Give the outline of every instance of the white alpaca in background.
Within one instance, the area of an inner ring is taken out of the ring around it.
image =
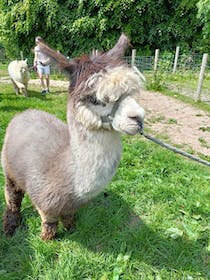
[[[9,75],[13,84],[16,94],[17,95],[20,93],[24,95],[25,96],[27,96],[27,90],[29,78],[29,74],[27,62],[27,58],[26,60],[15,60],[9,63],[8,69]]]

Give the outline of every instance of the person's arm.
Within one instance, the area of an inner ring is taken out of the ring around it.
[[[47,57],[43,63],[44,66],[49,65],[51,60],[50,61],[50,57]]]
[[[34,58],[34,64],[33,62],[34,66],[36,66],[38,62],[37,52],[38,51],[34,50],[35,55]]]

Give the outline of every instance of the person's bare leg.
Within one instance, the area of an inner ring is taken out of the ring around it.
[[[40,78],[42,89],[44,90],[45,89],[45,85],[44,81],[43,76]]]
[[[39,78],[41,83],[42,91],[42,93],[45,89],[45,85],[44,80],[42,73],[38,73]]]
[[[46,75],[46,88],[49,93],[49,88],[50,82],[49,75]]]

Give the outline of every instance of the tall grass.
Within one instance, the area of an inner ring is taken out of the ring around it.
[[[77,226],[75,232],[71,234],[67,232],[60,226],[57,239],[49,242],[44,242],[39,238],[40,226],[40,218],[31,204],[30,200],[26,195],[22,207],[22,221],[21,226],[12,238],[5,237],[2,230],[2,221],[0,225],[0,280],[7,280],[36,280],[80,280],[85,279],[98,280],[177,279],[206,279],[210,278],[209,261],[210,246],[209,241],[210,194],[209,185],[210,173],[209,168],[185,159],[144,140],[139,136],[131,137],[123,136],[123,153],[122,160],[115,176],[105,191],[77,213]],[[0,84],[0,147],[2,146],[5,130],[8,123],[14,115],[28,108],[35,108],[51,112],[64,121],[66,120],[66,105],[67,95],[65,89],[53,88],[51,94],[43,97],[39,95],[39,90],[35,87],[30,88],[30,98],[16,97],[10,85]],[[0,168],[0,216],[2,217],[5,205],[4,194],[4,177]]]

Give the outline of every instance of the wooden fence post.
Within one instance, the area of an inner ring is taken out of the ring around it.
[[[203,55],[201,67],[199,77],[198,86],[197,88],[195,100],[198,101],[200,98],[201,91],[204,77],[205,69],[207,63],[208,55],[209,54],[205,53]]]
[[[132,49],[132,55],[131,62],[131,66],[134,66],[135,64],[136,53],[136,49]]]
[[[158,62],[159,54],[159,49],[157,49],[155,50],[155,54],[154,67],[154,71],[158,70],[157,69]]]
[[[20,54],[21,60],[24,60],[23,53],[23,51],[20,51]]]
[[[173,69],[173,75],[176,71],[177,65],[179,54],[179,46],[177,46],[176,49],[175,57]]]

